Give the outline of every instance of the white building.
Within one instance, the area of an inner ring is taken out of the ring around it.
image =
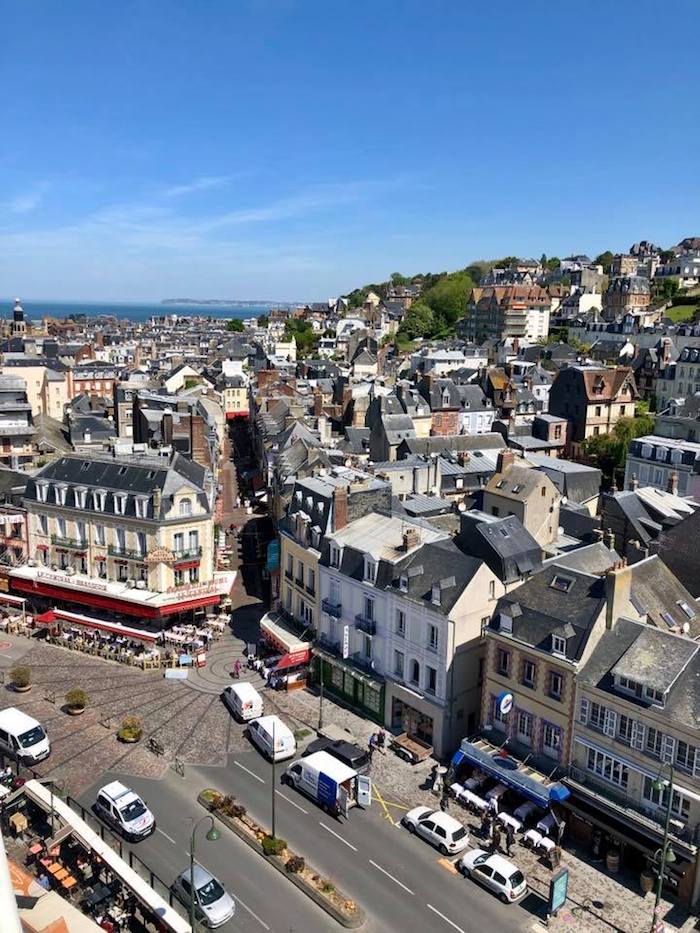
[[[651,486],[664,491],[671,491],[679,495],[700,498],[700,443],[651,435],[647,435],[631,441],[626,463],[625,478],[625,489],[631,488],[633,476],[638,482],[639,486]]]

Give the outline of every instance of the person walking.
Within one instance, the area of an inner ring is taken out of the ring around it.
[[[447,788],[444,788],[442,794],[440,804],[440,808],[442,812],[447,812],[449,807],[449,797],[448,793]]]
[[[234,666],[234,673],[233,675],[235,679],[240,679],[241,663],[239,659],[236,659]]]
[[[511,850],[514,842],[515,833],[513,827],[508,822],[505,829],[505,840],[506,854],[510,857],[512,854]]]
[[[377,745],[378,749],[382,754],[386,754],[385,744],[386,740],[386,734],[384,729],[380,727],[380,729],[377,735]]]
[[[491,838],[492,846],[492,852],[496,853],[500,852],[501,836],[501,832],[497,824],[494,824]]]
[[[372,761],[376,746],[376,737],[373,733],[370,737],[368,745],[368,751],[369,761],[371,765]]]

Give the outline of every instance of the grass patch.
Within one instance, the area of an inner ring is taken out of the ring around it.
[[[309,729],[303,728],[298,730],[293,733],[294,737],[297,742],[302,740],[312,734],[312,731]]]
[[[700,310],[699,306],[695,304],[679,304],[668,309],[664,312],[664,316],[670,318],[674,323],[691,321],[696,313]]]

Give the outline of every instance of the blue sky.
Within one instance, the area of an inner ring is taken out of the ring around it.
[[[700,232],[700,99],[697,94],[697,37],[700,32],[698,0],[589,2],[500,2],[425,0],[121,0],[117,3],[52,0],[0,0],[3,39],[0,54],[0,295],[20,294],[27,298],[138,300],[168,297],[323,298],[392,273],[454,269],[482,257],[626,249],[635,239],[646,238],[667,245]]]

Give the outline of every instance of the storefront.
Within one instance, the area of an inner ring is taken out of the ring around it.
[[[410,705],[406,702],[394,696],[390,699],[392,704],[391,713],[391,731],[399,730],[409,735],[414,736],[431,745],[434,745],[434,721],[432,717]]]
[[[268,650],[274,653],[274,663],[270,668],[270,674],[274,685],[291,689],[305,686],[311,657],[311,643],[303,640],[288,626],[280,613],[271,612],[262,617],[260,624],[261,638]]]
[[[316,645],[313,649],[314,659],[314,679],[318,684],[322,679],[324,690],[333,695],[341,702],[351,707],[369,719],[383,726],[385,722],[384,710],[386,685],[384,679],[375,673],[370,674],[354,666],[349,662]]]

